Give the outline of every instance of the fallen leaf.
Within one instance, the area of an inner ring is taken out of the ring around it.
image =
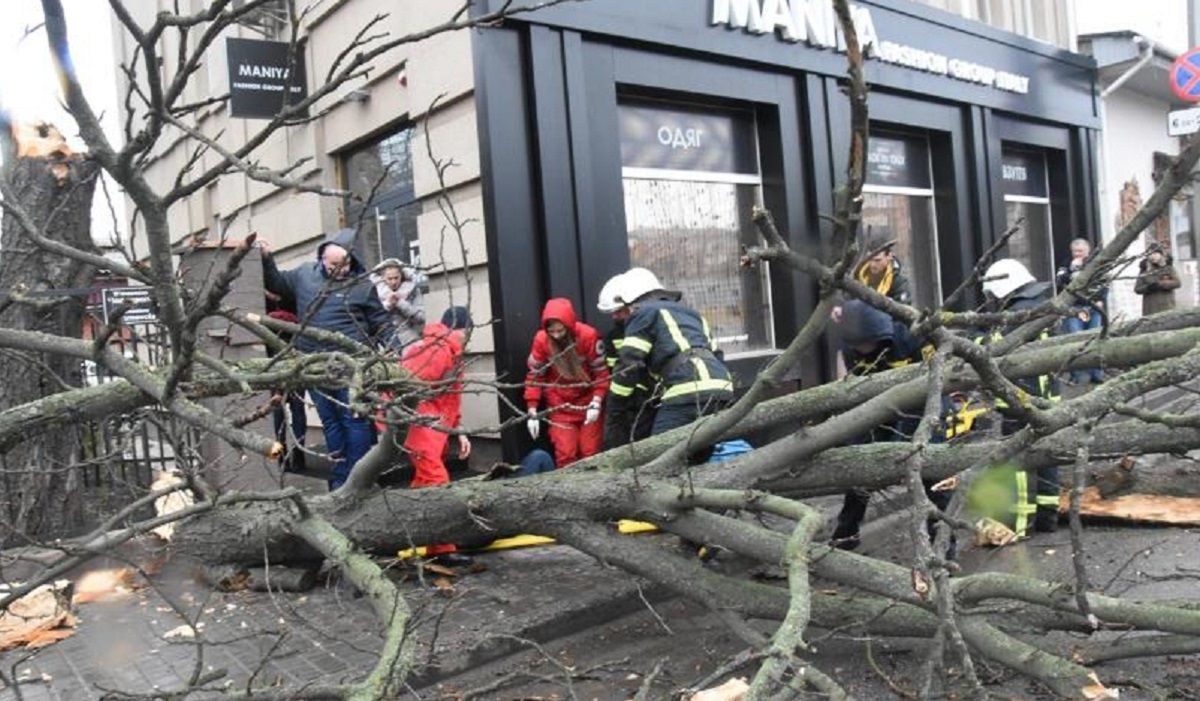
[[[919,570],[914,568],[911,572],[912,584],[913,591],[922,598],[926,598],[930,591],[931,587],[929,582],[925,576]]]
[[[430,572],[448,577],[456,577],[457,573],[455,570],[435,563],[427,563],[423,566],[426,572]]]
[[[1004,524],[992,518],[985,517],[978,520],[975,524],[974,544],[979,547],[988,546],[1004,546],[1017,541],[1017,534],[1010,528]]]
[[[1087,701],[1111,701],[1119,699],[1119,690],[1106,687],[1101,683],[1095,672],[1093,672],[1088,676],[1095,684],[1085,686],[1080,690],[1083,698]]]
[[[946,478],[936,483],[929,489],[934,492],[952,491],[958,487],[959,479],[957,475]]]
[[[134,571],[129,568],[97,570],[84,574],[75,584],[75,592],[72,603],[79,604],[112,600],[128,594],[134,589]]]
[[[690,697],[690,701],[742,701],[748,691],[749,686],[745,678],[733,678],[720,686],[700,691]]]
[[[60,580],[54,583],[40,586],[11,603],[0,615],[0,651],[23,647],[43,647],[73,634],[77,621],[71,612],[69,600],[71,584],[68,580]],[[9,587],[0,587],[1,591]]]
[[[162,634],[163,639],[186,638],[190,639],[196,637],[196,631],[190,624],[183,624]]]
[[[453,583],[448,579],[444,577],[437,577],[432,580],[432,584],[437,588],[444,591],[447,590],[452,590],[454,587]]]

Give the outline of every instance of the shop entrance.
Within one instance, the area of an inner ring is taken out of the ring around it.
[[[918,306],[932,308],[940,303],[942,295],[929,141],[927,137],[885,132],[872,132],[869,140],[863,197],[862,221],[863,231],[873,237],[882,236],[896,241],[894,251],[910,284],[914,303]]]
[[[1002,151],[1002,185],[1005,207],[1006,229],[1015,225],[1018,220],[1024,219],[1021,229],[1008,240],[1005,256],[1021,261],[1038,281],[1051,281],[1054,275],[1054,255],[1047,167],[1045,153],[1009,148]]]
[[[685,302],[702,313],[710,323],[714,337],[727,356],[775,350],[767,265],[748,270],[738,265],[743,247],[757,245],[760,240],[751,218],[752,208],[763,201],[754,113],[748,110],[700,108],[675,104],[639,101],[619,105],[624,206],[631,266],[642,266],[654,271],[665,284],[683,292]]]

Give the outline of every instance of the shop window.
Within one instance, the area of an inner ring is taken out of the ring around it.
[[[342,165],[344,187],[352,193],[346,207],[346,226],[359,229],[356,252],[369,268],[385,258],[397,258],[411,265],[420,266],[420,256],[417,220],[421,205],[415,201],[412,170],[412,142],[414,131],[410,126],[369,142],[343,154]]]
[[[757,245],[760,240],[751,218],[752,208],[763,200],[754,113],[746,110],[704,109],[659,103],[630,103],[619,107],[623,172],[624,205],[631,265],[652,269],[665,284],[684,293],[684,301],[705,316],[719,345],[729,356],[775,349],[767,266],[749,270],[738,265],[743,247]]]
[[[1038,280],[1046,281],[1054,279],[1054,256],[1047,166],[1044,152],[1005,148],[1002,152],[1002,167],[1001,182],[1006,214],[1006,229],[1014,226],[1019,219],[1024,219],[1021,229],[1009,239],[1003,255],[1021,261]]]
[[[265,39],[274,40],[285,40],[289,38],[291,26],[288,7],[286,0],[269,0],[252,10],[241,15],[238,21],[239,25],[259,34]],[[246,0],[233,0],[231,9],[236,11],[241,9],[247,4]]]
[[[929,143],[927,137],[873,132],[869,139],[863,200],[862,221],[863,231],[872,237],[881,236],[896,240],[894,251],[911,286],[913,298],[917,305],[932,308],[941,302],[940,272]]]

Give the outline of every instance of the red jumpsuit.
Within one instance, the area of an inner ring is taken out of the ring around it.
[[[588,424],[584,424],[587,406],[592,400],[602,401],[609,386],[610,374],[606,363],[602,337],[593,327],[578,321],[570,300],[562,298],[548,300],[542,315],[542,328],[535,335],[529,357],[524,396],[528,409],[537,410],[543,399],[550,410],[548,435],[554,448],[556,467],[561,468],[601,451],[603,440],[603,418]],[[567,327],[569,336],[574,342],[574,350],[582,361],[582,377],[573,379],[562,375],[554,362],[554,351],[545,327],[553,319]]]
[[[439,323],[425,325],[420,339],[405,348],[401,361],[402,366],[419,379],[429,382],[453,382],[438,393],[424,399],[416,406],[418,415],[434,418],[437,426],[451,429],[459,427],[461,415],[461,360],[463,339],[462,333]],[[404,445],[414,467],[415,475],[409,487],[416,488],[446,484],[451,481],[443,459],[449,443],[449,435],[433,426],[413,425],[409,429]],[[456,551],[454,544],[427,545],[427,555],[432,556]]]

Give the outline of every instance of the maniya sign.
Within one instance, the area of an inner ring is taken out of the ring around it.
[[[744,29],[750,33],[763,35],[777,32],[783,40],[794,43],[803,42],[816,47],[845,50],[845,43],[831,0],[713,0],[711,24]],[[851,5],[852,18],[864,55],[886,63],[898,65],[1014,93],[1027,94],[1030,78],[970,61],[886,40],[879,36],[869,8]]]
[[[293,52],[289,43],[246,39],[228,38],[226,42],[230,92],[230,113],[232,117],[247,118],[273,118],[287,105],[298,103],[306,97],[306,76],[302,51],[299,47]]]

